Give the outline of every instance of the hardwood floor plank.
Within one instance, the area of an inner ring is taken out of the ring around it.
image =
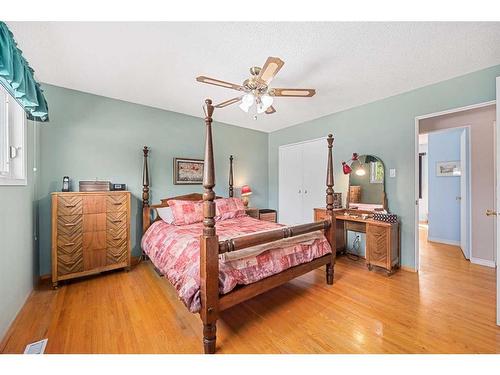
[[[225,311],[218,323],[218,353],[500,353],[500,327],[495,326],[495,269],[472,264],[464,259],[458,247],[427,242],[425,231],[421,231],[421,269],[419,273],[399,271],[389,278],[382,272],[367,270],[363,260],[353,261],[343,257],[338,258],[333,287],[325,284],[323,267]],[[48,337],[47,353],[201,353],[201,323],[198,315],[189,313],[168,282],[157,275],[149,263],[141,263],[128,273],[119,271],[67,283],[55,292],[47,288],[34,291],[0,345],[1,353],[22,353],[26,344]]]

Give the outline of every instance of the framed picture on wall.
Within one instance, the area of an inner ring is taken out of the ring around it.
[[[203,174],[204,160],[197,159],[179,158],[174,158],[174,184],[179,185],[202,184],[203,180]]]
[[[441,177],[452,177],[461,176],[461,168],[460,161],[439,161],[441,162],[436,162],[436,176]]]

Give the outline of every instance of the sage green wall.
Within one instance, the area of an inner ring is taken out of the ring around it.
[[[402,241],[402,265],[411,267],[415,267],[415,230],[414,226],[415,168],[414,160],[415,150],[415,117],[421,115],[493,100],[495,99],[495,77],[500,76],[500,65],[425,87],[330,115],[274,132],[269,135],[269,199],[270,207],[278,208],[278,150],[281,145],[317,138],[333,133],[335,137],[334,149],[335,181],[335,190],[343,193],[344,197],[347,190],[348,180],[341,172],[341,161],[349,159],[353,152],[376,155],[382,159],[386,168],[386,189],[390,210],[400,216],[402,225],[401,229]],[[389,168],[397,168],[397,178],[389,178]]]
[[[172,185],[173,157],[203,158],[205,134],[203,119],[49,85],[42,85],[50,107],[50,123],[41,128],[41,149],[39,199],[40,243],[40,274],[50,274],[50,193],[61,189],[63,175],[69,175],[73,181],[73,189],[78,191],[78,181],[97,178],[114,182],[126,183],[132,194],[132,239],[133,255],[140,255],[142,173],[142,146],[147,145],[151,147],[150,162],[151,192],[152,202],[158,202],[162,198],[202,190],[201,185],[190,186]],[[217,184],[215,189],[218,194],[227,195],[229,154],[234,154],[235,187],[247,183],[252,187],[251,205],[266,207],[268,200],[268,137],[266,133],[215,122],[213,126]]]
[[[28,144],[27,153],[28,177],[27,186],[0,186],[0,326],[0,341],[32,290],[38,276],[38,254],[35,239],[35,215],[36,211],[35,194],[36,179],[33,173],[34,158],[36,137],[35,138],[36,126],[28,121],[27,128],[27,136]]]

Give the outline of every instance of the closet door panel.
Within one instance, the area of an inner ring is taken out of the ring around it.
[[[300,223],[302,218],[302,145],[297,145],[281,147],[279,151],[279,222],[291,225]]]
[[[322,208],[326,206],[326,183],[327,161],[327,143],[325,138],[313,141],[302,144],[303,176],[303,196],[301,217],[302,223],[314,222],[313,208]]]

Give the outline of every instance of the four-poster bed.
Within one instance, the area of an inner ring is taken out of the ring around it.
[[[191,274],[187,276],[169,268],[169,278],[178,290],[179,295],[191,311],[199,312],[203,325],[203,344],[205,353],[214,353],[216,349],[216,322],[220,312],[321,266],[326,265],[326,284],[333,284],[334,267],[336,252],[334,231],[335,219],[333,212],[333,162],[332,158],[333,136],[329,135],[327,141],[328,146],[326,203],[327,219],[318,222],[288,227],[273,223],[267,223],[246,217],[236,218],[224,222],[218,221],[216,230],[216,205],[215,182],[214,154],[212,136],[212,118],[214,107],[211,100],[207,99],[204,106],[206,135],[203,180],[204,194],[194,193],[167,199],[161,199],[161,204],[149,205],[149,193],[148,148],[144,146],[143,195],[143,250],[146,246],[155,268],[165,267],[172,255],[157,254],[159,247],[166,242],[166,232],[175,237],[167,251],[180,253],[178,245],[182,238],[190,237]],[[156,210],[176,205],[175,200],[195,202],[202,205],[203,221],[199,223],[183,226],[168,225],[164,223],[157,223]],[[260,247],[268,250],[261,250],[255,262],[233,263],[240,265],[244,263],[246,268],[238,269],[233,281],[230,271],[232,263],[224,263],[223,259],[233,254],[239,262],[238,254],[251,251]],[[230,160],[229,187],[229,196],[233,198],[233,159],[231,155]],[[266,264],[261,261],[269,258],[275,262],[273,270],[269,271]],[[181,295],[180,290],[187,291],[181,280],[190,285],[190,294]],[[155,241],[153,232],[163,230],[163,236]],[[248,263],[252,263],[252,272],[246,275]],[[287,260],[288,268],[283,268],[283,259]],[[255,275],[256,267],[260,277]],[[196,275],[192,274],[195,267]]]

